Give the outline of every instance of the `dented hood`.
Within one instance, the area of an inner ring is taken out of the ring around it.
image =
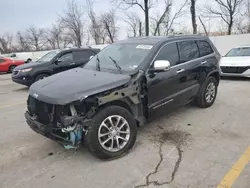
[[[110,72],[103,72],[95,71],[81,68],[78,68],[67,71],[51,76],[32,84],[29,90],[29,94],[33,97],[39,100],[47,103],[59,105],[64,105],[76,101],[81,100],[89,96],[115,88],[121,86],[125,84],[129,81],[131,77],[129,75],[109,73]]]

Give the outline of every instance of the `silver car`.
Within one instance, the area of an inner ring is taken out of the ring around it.
[[[250,77],[250,46],[243,46],[235,48],[234,48],[229,51],[226,55],[221,58],[220,62],[221,76],[244,77]]]

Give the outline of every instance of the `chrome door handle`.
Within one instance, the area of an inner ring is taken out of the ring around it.
[[[185,71],[185,69],[179,69],[179,71],[178,69],[176,73],[178,74]]]
[[[207,63],[206,59],[205,61],[202,61],[201,64],[203,64]]]
[[[75,65],[75,63],[71,63],[70,65]]]

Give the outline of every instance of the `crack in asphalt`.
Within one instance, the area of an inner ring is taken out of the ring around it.
[[[146,183],[144,184],[138,185],[133,188],[137,188],[148,187],[149,185],[160,186],[168,184],[171,184],[174,180],[177,172],[178,172],[183,156],[183,151],[181,150],[181,146],[186,138],[186,137],[190,135],[191,134],[185,134],[185,139],[181,140],[174,140],[177,138],[175,138],[172,140],[169,141],[176,146],[175,147],[178,153],[178,158],[176,162],[173,170],[171,174],[171,179],[168,181],[160,182],[157,180],[151,181],[149,180],[150,176],[151,176],[157,173],[159,169],[163,160],[163,156],[162,149],[164,142],[165,139],[163,134],[162,136],[163,138],[159,140],[160,144],[158,153],[160,158],[158,162],[153,171],[146,175]],[[176,132],[178,133],[174,135],[180,137],[180,132]],[[171,134],[167,133],[167,137],[169,137],[169,135]]]
[[[155,171],[150,172],[146,177],[146,183],[144,184],[138,185],[134,187],[137,188],[145,187],[150,186],[148,185],[153,184],[155,186],[161,186],[163,185],[172,183],[174,181],[176,173],[178,172],[179,167],[182,160],[182,152],[183,152],[180,147],[181,146],[175,146],[178,152],[178,158],[175,164],[174,169],[172,172],[171,176],[171,180],[170,181],[160,182],[158,180],[152,181],[149,180],[150,176],[157,173],[161,164],[163,160],[163,156],[162,149],[163,143],[161,143],[159,149],[159,153],[160,159],[157,164],[154,170]]]

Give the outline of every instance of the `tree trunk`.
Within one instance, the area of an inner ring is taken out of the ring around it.
[[[141,38],[142,34],[142,22],[140,20],[139,25],[139,35]]]
[[[233,21],[233,17],[231,15],[230,20],[230,21],[228,25],[228,30],[227,34],[230,35],[231,35],[232,31]]]
[[[208,36],[208,33],[205,25],[199,16],[199,19],[202,25],[205,32],[206,36]]]
[[[145,10],[144,8],[145,18],[145,32],[146,36],[149,36],[149,13],[148,0],[144,0],[144,4]]]
[[[196,17],[196,13],[195,6],[196,0],[191,0],[191,5],[190,9],[192,22],[193,32],[193,34],[197,34],[197,30]]]
[[[114,43],[114,40],[112,34],[108,25],[107,24],[106,22],[105,27],[106,25],[106,29],[108,33],[108,35],[110,39],[111,43]]]

